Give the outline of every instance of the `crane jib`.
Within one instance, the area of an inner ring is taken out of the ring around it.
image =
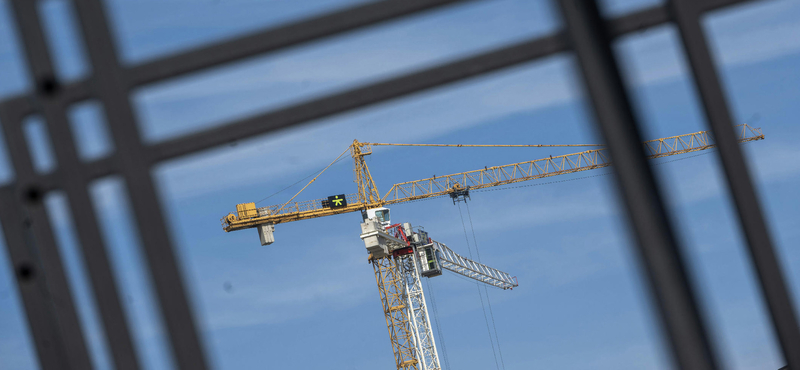
[[[287,203],[258,208],[252,203],[237,204],[237,214],[231,213],[221,220],[224,231],[232,231],[255,227],[259,225],[283,223],[383,207],[388,205],[457,193],[472,190],[503,185],[606,167],[612,164],[605,148],[594,149],[575,153],[493,167],[395,184],[381,197],[363,157],[372,154],[372,145],[442,146],[461,147],[512,147],[517,146],[536,147],[560,145],[487,145],[435,144],[401,144],[365,143],[354,141],[349,149],[355,163],[357,192],[352,194],[341,194],[322,199]],[[692,133],[650,140],[643,143],[645,153],[651,159],[705,150],[716,146],[708,130]],[[737,140],[743,142],[765,139],[761,129],[743,124],[736,126]]]

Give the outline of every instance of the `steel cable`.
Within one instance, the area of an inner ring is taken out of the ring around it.
[[[489,309],[490,318],[491,318],[495,336],[495,341],[497,345],[498,354],[500,358],[500,362],[503,369],[505,369],[504,362],[500,345],[494,317],[492,308],[489,297],[488,290],[485,285],[483,285],[484,291]],[[465,202],[465,206],[467,210],[473,237],[473,241],[476,252],[477,259],[479,263],[482,263],[480,255],[476,236],[472,219],[471,214],[468,203]]]
[[[482,293],[481,290],[480,282],[476,282],[476,286],[478,290],[479,296],[481,303],[488,333],[489,335],[490,342],[497,369],[499,370],[500,366],[497,357],[497,353],[495,350],[494,341],[492,338],[491,330],[489,324],[489,320],[487,315]],[[463,217],[463,213],[460,206],[460,202],[457,202],[461,219],[468,250],[470,258],[474,260],[469,243],[469,239],[466,227],[466,224]]]
[[[452,369],[450,365],[445,342],[444,336],[441,327],[440,319],[438,313],[438,307],[435,298],[432,286],[430,282],[430,278],[426,279],[426,283],[428,287],[428,292],[430,293],[431,301],[433,308],[435,321],[437,329],[438,336],[441,343],[443,358],[445,363],[446,369]]]
[[[311,177],[319,174],[327,168],[328,167],[321,169],[312,173],[307,176],[288,186],[262,199],[254,203],[258,204],[286,190]],[[343,160],[347,158],[345,157],[340,156],[337,160],[334,161],[331,165],[335,164]]]

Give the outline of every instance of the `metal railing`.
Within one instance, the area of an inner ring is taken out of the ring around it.
[[[326,208],[325,203],[329,200],[326,198],[312,200],[295,202],[287,204],[272,205],[264,207],[257,208],[259,217],[296,213],[300,212],[320,210]],[[346,194],[346,200],[348,204],[353,204],[358,202],[358,194],[354,193]]]

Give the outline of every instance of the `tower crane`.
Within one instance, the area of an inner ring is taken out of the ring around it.
[[[274,228],[277,224],[358,211],[362,214],[361,235],[373,266],[390,336],[397,369],[439,370],[440,366],[421,285],[421,277],[437,277],[445,269],[501,289],[511,289],[518,286],[516,279],[509,274],[459,255],[443,244],[431,239],[423,229],[414,230],[409,223],[392,224],[387,206],[410,201],[448,195],[455,201],[469,197],[469,191],[611,166],[611,160],[604,146],[591,144],[539,145],[398,144],[361,142],[355,141],[286,203],[257,208],[254,203],[236,204],[237,212],[228,214],[221,221],[226,232],[256,227],[262,245],[272,244],[274,240]],[[599,147],[579,152],[436,177],[395,184],[381,196],[364,158],[377,146],[476,147]],[[332,195],[325,199],[293,202],[295,198],[348,151],[355,162],[356,193]],[[716,146],[708,130],[692,133],[650,140],[643,143],[646,156],[651,159],[711,149]],[[737,141],[741,143],[765,139],[761,129],[742,124],[737,126]]]
[[[433,277],[441,275],[443,270],[448,270],[500,289],[512,289],[518,286],[516,279],[509,274],[459,255],[443,244],[430,238],[427,232],[421,229],[413,230],[410,223],[394,224],[385,228],[377,216],[365,220],[361,225],[362,231],[361,238],[365,243],[374,270],[394,354],[397,369],[441,370],[421,282],[422,277]]]

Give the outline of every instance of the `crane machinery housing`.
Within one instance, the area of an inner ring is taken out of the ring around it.
[[[237,212],[228,214],[221,221],[226,232],[252,228],[257,228],[261,245],[274,243],[274,229],[277,224],[358,211],[362,214],[361,235],[373,266],[394,354],[397,369],[441,370],[420,280],[424,277],[440,276],[443,270],[448,270],[494,287],[510,289],[518,286],[516,279],[509,274],[459,255],[445,245],[430,238],[423,229],[415,229],[408,223],[392,224],[388,206],[410,201],[448,195],[455,201],[469,196],[469,191],[611,166],[611,160],[604,146],[591,144],[541,145],[393,144],[355,141],[286,203],[257,208],[254,203],[243,203],[236,206]],[[364,158],[377,146],[478,147],[599,147],[585,151],[436,177],[395,184],[381,196]],[[348,151],[355,162],[355,180],[357,188],[356,194],[336,194],[324,199],[294,202],[295,198]],[[651,140],[643,143],[646,156],[651,159],[711,149],[716,146],[708,130]],[[737,141],[741,143],[765,139],[761,129],[743,124],[737,126]]]

